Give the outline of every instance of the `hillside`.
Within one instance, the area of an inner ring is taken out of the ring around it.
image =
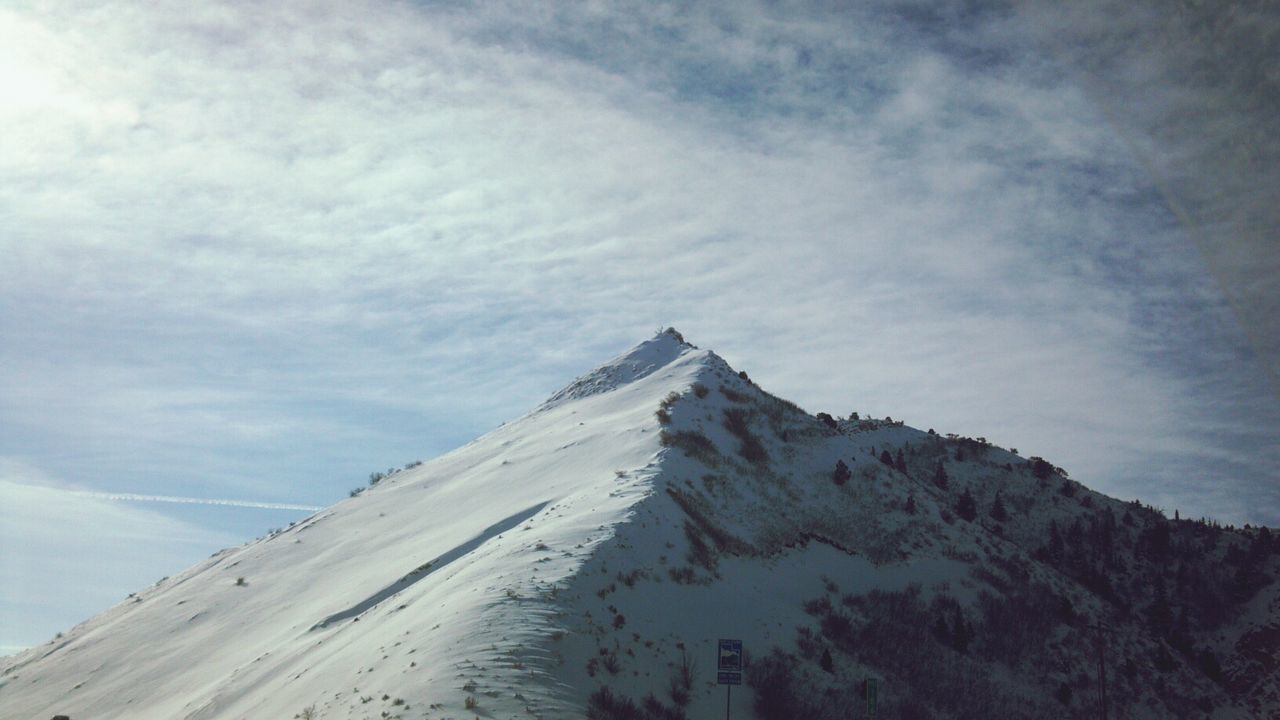
[[[815,416],[765,392],[710,351],[697,349],[670,329],[574,382],[532,412],[438,459],[394,473],[367,490],[263,540],[219,553],[176,577],[167,578],[41,647],[0,660],[0,718],[424,718],[711,717],[725,711],[725,688],[716,684],[716,639],[741,638],[747,655],[746,683],[731,695],[734,718],[849,717],[863,678],[879,679],[879,718],[1098,717],[1100,643],[1110,717],[1280,718],[1280,544],[1269,530],[1227,528],[1179,519],[1092,492],[1052,464],[973,439],[913,429],[893,420]]]

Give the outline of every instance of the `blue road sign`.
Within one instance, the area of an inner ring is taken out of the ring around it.
[[[718,644],[718,658],[717,669],[721,672],[742,672],[742,641],[735,639],[719,639]]]

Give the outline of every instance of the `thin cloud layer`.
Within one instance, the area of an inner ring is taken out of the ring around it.
[[[0,544],[6,549],[0,558],[0,629],[6,651],[14,651],[49,640],[53,634],[124,600],[127,593],[157,581],[162,573],[175,572],[209,555],[210,549],[238,544],[241,539],[235,534],[213,530],[133,506],[90,497],[31,482],[30,473],[22,473],[12,462],[0,463]]]
[[[535,10],[498,4],[314,3],[147,5],[62,2],[0,11],[0,75],[14,92],[0,112],[0,315],[0,452],[96,494],[231,498],[272,505],[326,505],[362,483],[370,471],[434,456],[530,409],[555,389],[662,326],[671,325],[809,410],[873,412],[1042,454],[1100,490],[1227,521],[1280,523],[1280,493],[1264,470],[1280,461],[1280,412],[1231,310],[1239,302],[1212,280],[1190,234],[1133,147],[1145,126],[1120,133],[1075,67],[1082,59],[1047,45],[1039,31],[1062,26],[1089,35],[1093,21],[992,5],[873,4],[842,12],[800,4],[550,4]],[[1169,103],[1182,87],[1162,80]]]
[[[1280,78],[1271,68],[1280,49],[1280,6],[1248,0],[1224,4],[1183,1],[1170,3],[1095,1],[1087,4],[1023,3],[1024,16],[1101,108],[1109,124],[1124,139],[1202,254],[1206,265],[1242,327],[1257,358],[1280,394],[1280,329],[1274,319],[1280,315],[1280,248],[1276,243],[1280,214],[1275,200],[1280,187]]]
[[[102,493],[86,491],[72,491],[75,496],[111,501],[184,504],[276,510],[294,510],[315,512],[323,509],[322,507],[283,503],[271,503],[243,500],[155,495],[147,495],[127,493]]]

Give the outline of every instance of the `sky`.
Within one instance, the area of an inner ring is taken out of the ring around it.
[[[1277,9],[1263,2],[905,2],[274,2],[17,2],[0,15],[0,469],[0,654],[41,642],[162,577],[341,499],[376,471],[434,457],[528,411],[560,387],[669,325],[810,412],[861,413],[977,437],[1049,459],[1092,488],[1190,517],[1280,526],[1280,243],[1280,153]]]

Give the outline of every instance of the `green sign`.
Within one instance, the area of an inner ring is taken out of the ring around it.
[[[878,680],[875,678],[869,678],[864,682],[865,694],[867,701],[867,714],[868,720],[873,720],[876,716],[878,689]]]

